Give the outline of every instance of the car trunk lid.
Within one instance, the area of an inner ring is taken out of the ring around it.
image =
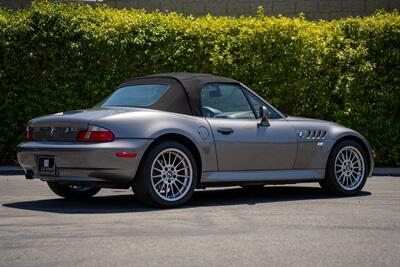
[[[37,118],[32,120],[28,125],[29,130],[32,134],[33,141],[61,141],[71,142],[76,140],[76,138],[80,131],[87,130],[90,121],[101,118],[121,113],[127,112],[129,109],[121,108],[94,108],[96,109],[79,110],[64,112]]]

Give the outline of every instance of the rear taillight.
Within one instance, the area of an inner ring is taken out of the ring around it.
[[[32,129],[27,126],[26,129],[26,140],[29,141],[33,141],[33,134]]]
[[[114,140],[114,134],[109,130],[96,126],[89,126],[89,130],[80,131],[76,139],[77,142],[110,142]]]

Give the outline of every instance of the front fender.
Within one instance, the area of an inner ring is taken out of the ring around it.
[[[305,118],[289,117],[288,120],[295,128],[299,134],[298,137],[298,151],[295,166],[296,169],[325,169],[331,152],[333,148],[337,143],[346,138],[352,139],[360,143],[366,150],[369,163],[369,175],[371,175],[374,163],[373,161],[372,150],[366,138],[359,133],[353,130],[338,124],[326,121]],[[321,131],[326,132],[326,136],[323,138],[308,138],[309,131]]]

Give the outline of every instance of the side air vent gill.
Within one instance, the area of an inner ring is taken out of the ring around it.
[[[325,139],[327,132],[323,130],[307,130],[306,139],[311,140],[320,140]]]

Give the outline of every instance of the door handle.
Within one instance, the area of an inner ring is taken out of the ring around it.
[[[231,128],[218,128],[217,131],[222,134],[227,135],[233,133],[233,129]]]

